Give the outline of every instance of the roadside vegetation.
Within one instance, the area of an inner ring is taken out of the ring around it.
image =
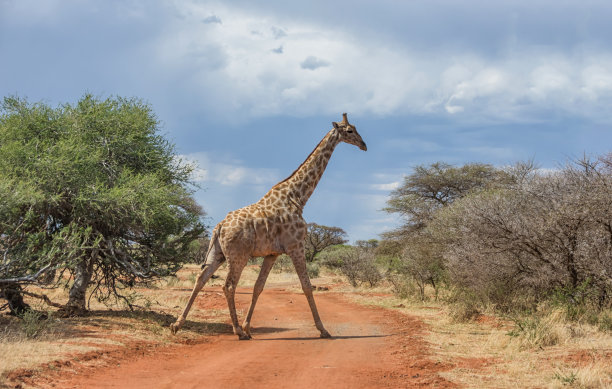
[[[455,167],[441,163],[417,167],[390,196],[387,211],[400,214],[404,221],[402,228],[386,233],[385,254],[391,258],[388,269],[397,293],[404,296],[416,295],[422,300],[427,299],[425,288],[430,287],[435,298],[443,297],[454,309],[456,318],[460,320],[472,319],[485,312],[493,312],[514,320],[520,333],[539,327],[538,323],[553,312],[562,312],[564,321],[594,325],[602,331],[612,331],[610,320],[612,312],[612,155],[573,161],[554,170],[540,170],[530,161],[501,169],[479,163]]]
[[[475,163],[457,167],[442,163],[416,167],[390,195],[386,211],[400,215],[404,223],[396,230],[385,233],[376,250],[376,261],[393,290],[397,300],[383,299],[377,303],[420,315],[431,327],[430,343],[437,346],[442,362],[469,357],[474,366],[446,373],[454,381],[477,387],[488,381],[494,386],[612,387],[612,329],[611,325],[612,307],[612,154],[569,162],[553,170],[542,170],[529,161],[502,168]]]

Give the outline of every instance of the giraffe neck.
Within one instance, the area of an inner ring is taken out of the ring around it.
[[[339,135],[336,129],[331,129],[302,164],[296,169],[292,175],[272,188],[264,198],[265,199],[271,195],[274,197],[274,191],[280,193],[279,199],[284,203],[291,208],[297,208],[301,212],[319,182],[335,148],[339,142]]]

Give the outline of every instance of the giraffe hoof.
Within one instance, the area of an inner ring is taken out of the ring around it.
[[[239,340],[249,340],[253,338],[251,336],[247,334],[242,334],[244,335],[239,335]]]
[[[250,329],[251,331],[250,325],[246,324],[245,326],[244,324],[242,328],[244,333],[250,337],[251,337],[251,333]]]
[[[330,338],[332,337],[330,333],[325,330],[323,331],[321,331],[320,336],[322,338]]]
[[[175,335],[179,330],[179,326],[175,323],[174,323],[170,325],[170,329],[173,335]]]

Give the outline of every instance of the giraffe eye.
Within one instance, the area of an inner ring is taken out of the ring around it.
[[[347,130],[348,133],[353,133],[353,130]]]

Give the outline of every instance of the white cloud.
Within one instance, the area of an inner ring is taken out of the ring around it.
[[[579,55],[563,52],[546,51],[537,46],[525,47],[489,58],[466,50],[454,52],[450,48],[424,51],[406,46],[392,46],[387,42],[360,39],[336,27],[285,19],[279,15],[250,13],[226,4],[188,1],[174,3],[181,17],[167,24],[158,47],[158,56],[168,71],[180,73],[201,94],[203,105],[207,102],[229,117],[235,117],[238,112],[246,117],[285,114],[294,116],[347,111],[365,114],[443,114],[468,118],[484,117],[523,121],[551,107],[576,115],[612,119],[608,109],[612,93],[612,62],[609,54],[586,50]],[[212,16],[223,23],[202,23]]]
[[[372,189],[384,191],[388,192],[395,189],[399,187],[401,183],[399,181],[395,181],[393,182],[381,184],[372,184],[371,187]]]
[[[530,82],[531,86],[529,91],[535,100],[545,99],[552,94],[561,92],[570,87],[572,82],[569,77],[570,69],[560,69],[556,66],[552,65],[542,65],[533,70],[530,75]]]
[[[52,0],[41,2],[34,0],[8,1],[4,1],[0,2],[0,6],[3,14],[10,15],[11,20],[34,25],[38,23],[53,23],[65,5],[61,0]]]
[[[245,166],[242,161],[228,160],[210,154],[205,152],[198,152],[179,156],[179,158],[186,162],[196,166],[192,175],[192,179],[197,182],[202,184],[211,183],[233,187],[241,185],[270,186],[279,181],[279,174],[276,169],[256,168]]]
[[[497,94],[501,94],[508,90],[508,80],[509,76],[499,69],[489,67],[482,70],[470,77],[465,77],[452,88],[451,94],[445,104],[446,111],[451,114],[462,112],[465,110],[465,106],[472,104],[476,98],[488,97]]]
[[[369,185],[370,189],[387,192],[387,196],[389,192],[393,190],[398,188],[402,183],[406,174],[400,173],[397,174],[385,172],[380,172],[378,173],[374,173],[369,177],[368,181],[373,183]],[[376,196],[381,196],[380,194],[376,194]],[[386,196],[384,201],[386,202]]]
[[[596,100],[601,97],[610,97],[612,94],[612,59],[608,58],[607,61],[603,60],[597,64],[590,65],[582,70],[582,91],[589,100]]]

